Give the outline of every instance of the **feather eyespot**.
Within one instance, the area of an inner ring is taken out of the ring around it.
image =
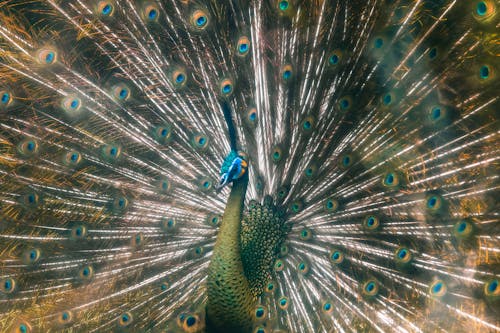
[[[237,44],[237,51],[239,56],[245,56],[249,53],[251,44],[249,38],[245,36],[243,36],[239,38]]]
[[[64,310],[66,311],[61,312],[58,317],[58,321],[60,324],[67,325],[72,323],[73,321],[73,317],[74,317],[72,312],[68,310]]]
[[[222,96],[227,97],[231,96],[233,92],[234,88],[234,85],[232,80],[228,78],[226,78],[221,81],[220,85],[219,85]]]
[[[281,74],[282,78],[285,82],[291,80],[293,76],[293,67],[289,64],[287,64],[283,66],[281,70]]]
[[[446,295],[447,291],[447,287],[445,283],[441,280],[435,280],[429,287],[429,291],[430,295],[436,298],[441,298]]]
[[[173,133],[172,128],[170,124],[162,124],[164,125],[157,126],[154,130],[154,137],[157,141],[158,142],[162,144],[166,144],[170,142],[172,138]]]
[[[33,265],[37,263],[40,259],[41,257],[41,253],[40,249],[36,248],[32,248],[25,250],[22,256],[23,262],[28,265]]]
[[[331,68],[337,68],[340,63],[341,65],[341,63],[343,59],[343,53],[340,49],[336,49],[329,54],[327,59],[328,63],[328,66]]]
[[[378,295],[379,290],[379,286],[376,280],[370,279],[363,284],[362,289],[362,294],[367,298],[372,298]]]
[[[43,48],[42,48],[37,52],[36,57],[37,62],[41,65],[52,65],[56,63],[58,59],[58,54],[56,50],[54,48],[50,47],[45,47]]]
[[[177,220],[173,218],[163,218],[160,222],[160,227],[163,232],[170,233],[176,230],[177,228]]]
[[[199,30],[203,30],[207,27],[209,23],[209,19],[208,14],[203,10],[199,9],[194,11],[191,15],[190,21],[192,26],[196,29]]]
[[[133,322],[133,317],[131,313],[129,312],[123,312],[118,318],[118,325],[121,327],[126,327],[130,326]]]
[[[36,156],[38,154],[40,146],[39,145],[38,141],[34,139],[25,139],[18,144],[17,149],[18,151],[22,156],[27,158]]]
[[[74,113],[78,112],[82,106],[82,102],[81,99],[73,95],[69,95],[64,98],[63,99],[61,103],[61,107],[67,112],[71,114]]]
[[[97,5],[96,10],[97,14],[103,17],[110,17],[114,14],[115,10],[115,8],[114,4],[110,1],[99,1]]]
[[[63,159],[63,164],[69,167],[73,167],[77,166],[81,163],[82,159],[82,155],[78,152],[73,150],[65,153],[64,152]]]
[[[88,265],[86,266],[85,266],[80,269],[78,274],[81,280],[85,281],[89,281],[93,278],[94,274],[94,270],[92,266]]]
[[[199,133],[192,136],[191,142],[194,148],[200,151],[202,151],[206,150],[209,144],[209,139],[206,135]]]
[[[332,250],[331,250],[329,254],[329,258],[332,263],[336,265],[339,265],[343,263],[344,259],[344,255],[341,251],[334,249]]]
[[[378,217],[374,215],[368,215],[363,221],[363,228],[368,231],[377,231],[380,227],[380,221]]]
[[[478,21],[482,23],[487,23],[492,21],[492,19],[496,14],[497,10],[496,5],[493,0],[485,0],[483,1],[475,1],[473,4],[473,9],[472,14],[474,18]]]
[[[323,208],[324,206],[324,210],[329,213],[332,213],[338,210],[339,204],[338,200],[337,200],[333,198],[328,198],[325,202]]]
[[[299,274],[303,275],[307,275],[309,273],[310,267],[308,263],[304,261],[300,261],[297,265],[296,267]]]
[[[407,264],[411,262],[413,258],[411,251],[408,248],[404,247],[400,247],[396,249],[394,253],[394,258],[397,264]]]
[[[15,279],[11,278],[5,278],[1,280],[0,281],[0,292],[4,293],[5,294],[10,294],[14,293],[15,290],[16,292],[17,287],[17,283]]]
[[[5,109],[6,108],[11,105],[13,101],[13,97],[11,93],[9,91],[5,90],[1,90],[0,93],[0,109],[3,108]]]
[[[112,90],[113,97],[118,101],[126,101],[130,98],[131,94],[130,89],[124,84],[118,84],[114,86]]]
[[[187,73],[185,69],[180,67],[172,71],[171,76],[171,81],[176,89],[179,89],[185,87],[187,83],[188,79]]]
[[[153,4],[148,4],[150,5],[145,6],[143,11],[143,15],[146,20],[150,22],[154,22],[157,21],[160,15],[159,7]]]
[[[332,301],[324,301],[322,305],[322,310],[325,314],[329,314],[333,312],[333,306],[331,302]]]
[[[289,302],[290,303],[288,298],[289,297],[283,296],[278,299],[278,304],[279,308],[283,310],[287,310],[289,306]]]
[[[114,144],[105,144],[101,149],[102,154],[104,158],[110,161],[115,161],[119,159],[121,155],[122,151],[122,150],[121,146]]]

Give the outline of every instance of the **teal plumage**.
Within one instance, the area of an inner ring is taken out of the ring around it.
[[[185,0],[137,1],[61,0],[39,1],[6,0],[0,3],[0,331],[12,332],[221,332],[370,332],[499,331],[500,231],[498,221],[498,33],[500,4],[493,0],[245,1]],[[218,184],[237,157],[239,167],[220,192]]]

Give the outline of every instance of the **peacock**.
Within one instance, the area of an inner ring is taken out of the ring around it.
[[[500,332],[499,113],[500,1],[491,0],[1,0],[0,5],[0,332],[227,332],[232,333],[339,332]]]

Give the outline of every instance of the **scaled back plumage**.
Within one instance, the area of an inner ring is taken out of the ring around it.
[[[142,1],[58,0],[36,1],[8,0],[0,2],[0,331],[22,332],[195,332],[228,330],[246,332],[372,332],[499,331],[500,231],[498,221],[498,82],[499,58],[498,35],[500,3],[494,0],[242,1],[160,0]],[[238,168],[219,191],[218,185],[236,157],[240,157]]]

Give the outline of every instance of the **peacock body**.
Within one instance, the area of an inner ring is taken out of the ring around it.
[[[229,1],[160,0],[144,1],[56,0],[3,0],[0,4],[0,326],[2,332],[375,332],[500,332],[500,229],[498,221],[499,101],[499,2],[494,0],[365,0],[346,1],[304,0]]]

